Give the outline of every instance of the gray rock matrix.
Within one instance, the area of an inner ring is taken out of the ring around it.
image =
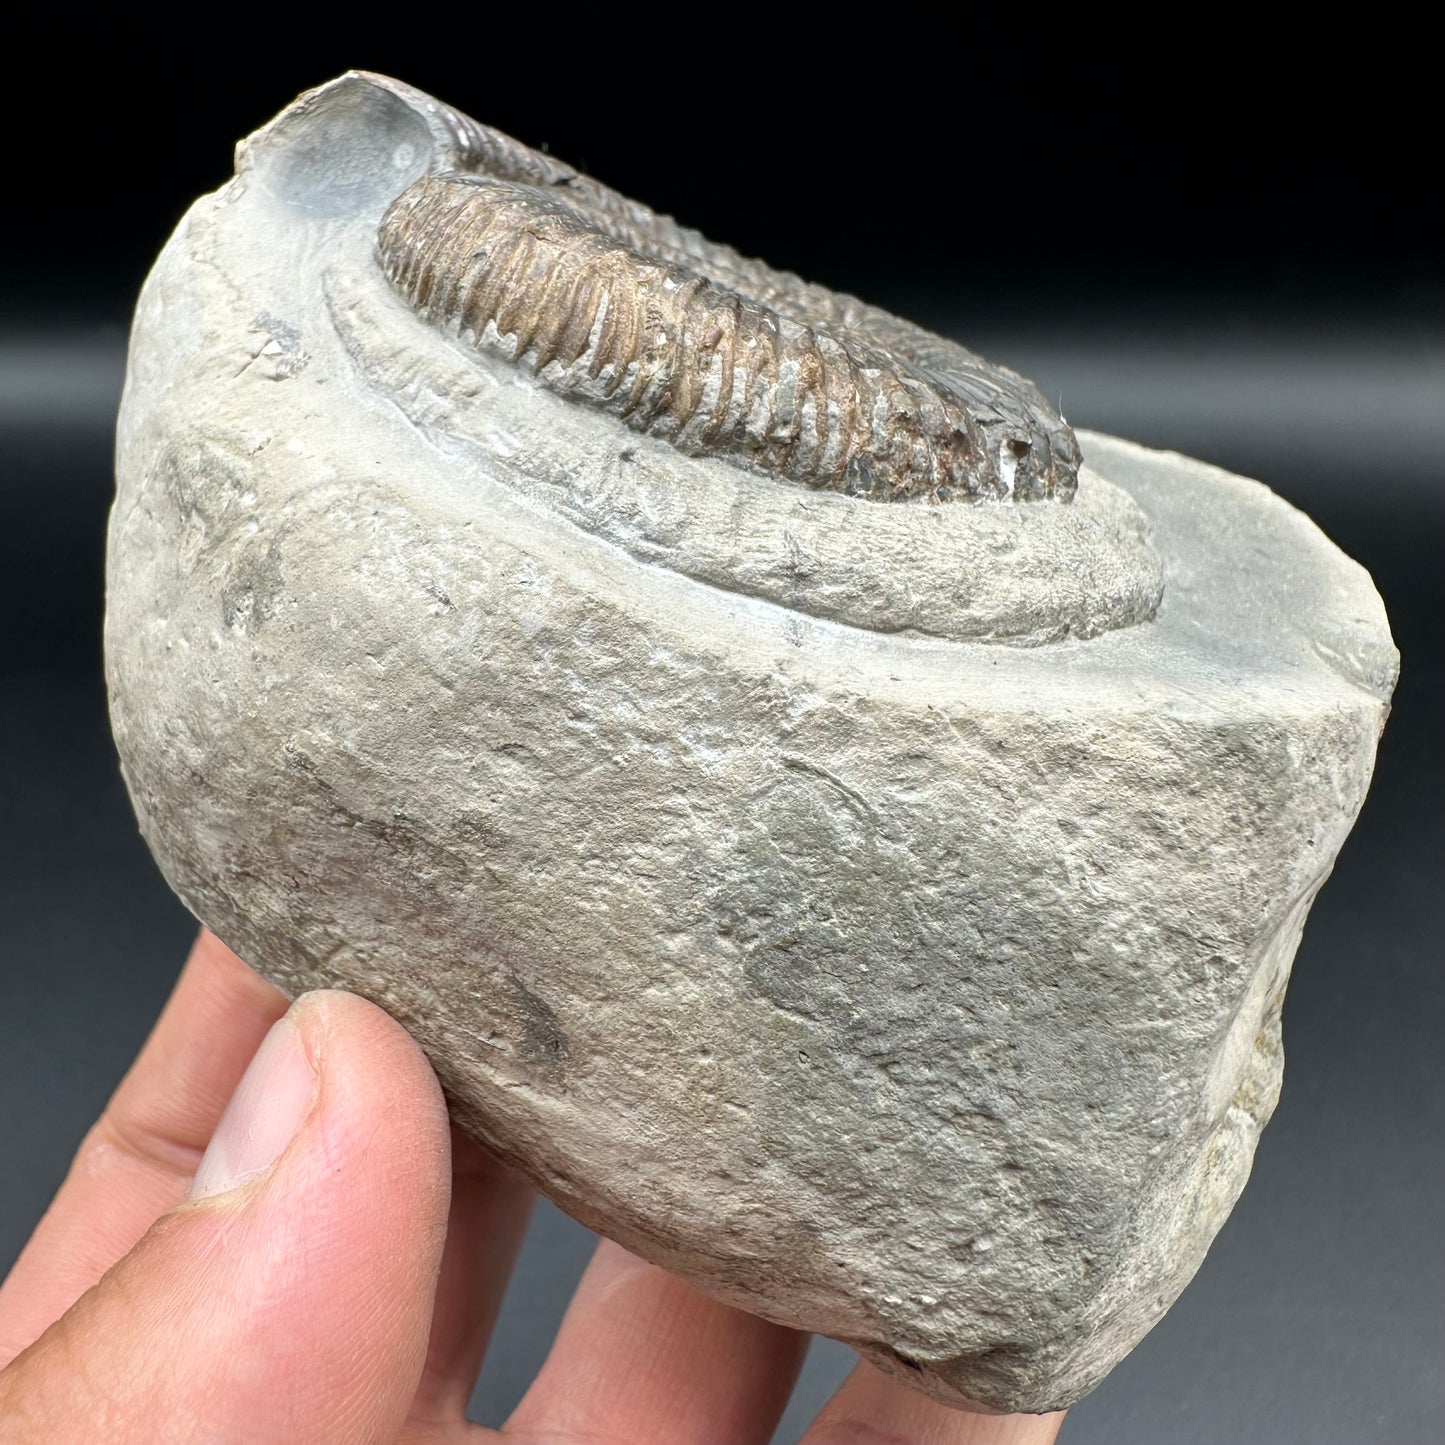
[[[375,999],[429,1051],[459,1121],[582,1221],[739,1307],[850,1342],[887,1372],[945,1401],[1032,1412],[1066,1406],[1094,1386],[1161,1316],[1195,1271],[1239,1192],[1281,1085],[1280,1003],[1305,916],[1363,801],[1398,661],[1368,575],[1266,487],[1192,460],[1083,432],[1076,492],[1032,501],[879,501],[808,487],[631,427],[489,346],[421,318],[385,274],[376,234],[389,205],[421,176],[453,170],[490,134],[397,82],[354,73],[305,97],[238,150],[237,178],[193,207],[161,255],[138,303],[120,422],[105,639],[115,738],[141,827],[167,879],[195,915],[288,992],[338,985]]]

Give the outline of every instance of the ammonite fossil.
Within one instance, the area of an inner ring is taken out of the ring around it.
[[[406,1024],[433,1058],[457,1119],[574,1215],[728,1302],[853,1344],[895,1376],[953,1403],[1040,1411],[1074,1401],[1129,1350],[1189,1280],[1241,1187],[1279,1085],[1279,1008],[1302,921],[1365,795],[1397,659],[1366,574],[1267,489],[1202,464],[1067,427],[1028,382],[906,322],[743,258],[394,81],[357,72],[308,94],[239,148],[235,179],[194,206],[162,253],[138,305],[120,427],[105,639],[115,735],[141,826],[167,879],[198,917],[287,991],[338,985],[369,995]]]

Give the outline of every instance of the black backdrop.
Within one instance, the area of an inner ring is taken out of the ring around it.
[[[58,299],[118,313],[189,200],[228,176],[231,144],[307,88],[351,65],[391,72],[748,252],[887,303],[917,296],[993,300],[1045,320],[1058,297],[1144,298],[1162,288],[1236,303],[1261,296],[1350,307],[1415,282],[1439,284],[1439,243],[1428,212],[1439,185],[1439,78],[1419,38],[1357,20],[1346,31],[1314,22],[1282,42],[1214,15],[1175,15],[1173,36],[1098,32],[1090,21],[977,10],[927,24],[896,6],[839,34],[826,20],[794,33],[768,14],[739,12],[707,40],[686,38],[697,16],[671,22],[662,11],[568,21],[539,12],[524,39],[525,12],[455,11],[449,27],[419,23],[396,6],[384,20],[336,19],[331,35],[277,5],[263,13],[203,12],[164,28],[121,9],[80,21],[72,7],[22,12],[8,24],[8,86],[28,90],[34,111],[13,120],[7,170],[18,221],[0,236],[7,271],[23,270],[46,314]],[[60,281],[69,297],[39,292],[39,276]]]
[[[1287,1086],[1250,1186],[1194,1286],[1134,1356],[1069,1420],[1066,1442],[1344,1442],[1433,1437],[1445,1412],[1445,1251],[1438,1235],[1445,1072],[1440,930],[1442,457],[1445,453],[1445,280],[1430,208],[1439,185],[1436,65],[1420,40],[1370,16],[1291,35],[1184,10],[1106,35],[1081,19],[959,10],[946,21],[904,8],[841,12],[792,29],[771,12],[598,12],[584,22],[520,10],[315,20],[299,9],[193,11],[173,19],[12,9],[0,25],[6,72],[5,220],[0,238],[0,1270],[19,1246],[165,993],[191,928],[139,845],[111,757],[98,676],[101,544],[127,313],[146,266],[191,198],[227,177],[231,144],[307,87],[353,64],[392,72],[747,251],[912,314],[1033,375],[1075,421],[1198,454],[1265,480],[1306,510],[1377,577],[1405,660],[1373,795],[1307,930],[1286,1012]],[[475,1408],[492,1421],[523,1388],[587,1245],[579,1230],[544,1210],[514,1286]],[[819,1349],[781,1441],[844,1365],[845,1351]]]

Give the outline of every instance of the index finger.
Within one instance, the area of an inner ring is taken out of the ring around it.
[[[0,1290],[0,1368],[31,1343],[139,1240],[159,1215],[179,1203],[226,1104],[270,1026],[286,1011],[287,1000],[206,930],[202,930],[154,1030],[98,1120],[86,1136],[57,1195]]]

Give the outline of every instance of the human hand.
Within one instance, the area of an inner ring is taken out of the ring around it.
[[[0,1439],[8,1445],[180,1445],[382,1445],[761,1445],[769,1439],[799,1369],[807,1337],[708,1300],[682,1281],[604,1241],[598,1246],[540,1375],[501,1432],[467,1424],[463,1415],[530,1209],[530,1191],[470,1140],[450,1132],[439,1087],[421,1051],[386,1013],[347,993],[310,994],[291,1006],[212,936],[203,932],[153,1034],[75,1158],[68,1177],[0,1291]],[[1048,1445],[1063,1417],[987,1417],[945,1409],[860,1363],[807,1432],[805,1445]]]

